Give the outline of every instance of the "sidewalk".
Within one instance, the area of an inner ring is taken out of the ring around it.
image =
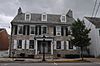
[[[23,63],[21,62],[34,63],[38,63],[42,62],[42,59],[35,59],[21,58],[13,58],[15,59],[9,58],[0,58],[0,63],[5,62],[9,62],[7,63],[14,62],[19,62]],[[81,62],[83,62],[79,60],[81,60],[81,58],[71,59],[67,59],[61,58],[59,59],[46,59],[46,62],[49,63],[57,62],[58,63],[69,63],[73,62],[71,63],[78,62],[76,63]],[[100,63],[100,59],[94,58],[84,58],[84,60],[92,62],[95,62]]]

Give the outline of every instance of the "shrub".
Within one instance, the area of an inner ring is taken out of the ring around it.
[[[66,53],[65,58],[80,58],[80,55],[78,54],[67,54]]]

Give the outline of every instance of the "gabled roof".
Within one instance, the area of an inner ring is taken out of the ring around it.
[[[100,28],[100,18],[96,17],[85,17],[86,19],[96,26],[96,28]]]
[[[72,11],[70,10],[68,11],[71,11],[66,14],[66,23],[62,22],[61,22],[60,18],[61,20],[61,15],[55,14],[47,14],[47,21],[41,21],[42,18],[41,17],[42,14],[36,13],[30,13],[31,17],[30,21],[26,21],[25,18],[25,13],[23,13],[20,9],[20,14],[19,12],[11,22],[12,23],[59,23],[64,24],[62,23],[67,24],[65,23],[70,24],[74,22],[74,18],[72,17],[70,17],[73,15],[68,13],[72,13]],[[70,16],[68,15],[72,15]]]

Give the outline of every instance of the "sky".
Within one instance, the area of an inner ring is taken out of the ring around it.
[[[95,2],[95,0],[0,0],[0,28],[6,28],[9,35],[11,31],[10,29],[11,29],[10,23],[12,20],[16,15],[19,7],[21,7],[23,12],[39,13],[43,13],[44,12],[52,14],[66,14],[70,8],[73,12],[73,16],[75,19],[79,18],[81,19],[85,16],[91,16],[93,11],[93,7]],[[99,10],[96,17],[100,17],[100,8]],[[99,4],[100,0],[97,0],[97,5]]]

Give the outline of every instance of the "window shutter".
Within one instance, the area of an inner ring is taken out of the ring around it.
[[[54,33],[54,37],[56,34],[56,27],[54,25],[54,32],[53,30]]]
[[[61,29],[61,35],[64,36],[64,30],[62,26]]]
[[[64,41],[61,41],[61,49],[64,49]]]
[[[27,25],[27,35],[31,34],[30,33],[30,27],[31,26]]]
[[[37,30],[38,32],[37,27],[37,25],[35,28],[35,35],[37,35]]]
[[[68,28],[66,28],[66,36],[68,36]]]
[[[18,30],[17,32],[18,28],[18,27],[19,26],[15,25],[14,24],[15,30],[14,34],[17,35]]]
[[[29,49],[29,40],[26,40],[26,49]]]
[[[22,49],[25,49],[25,40],[22,40]]]
[[[23,29],[23,35],[25,35],[26,31],[26,26],[24,24]]]
[[[17,40],[14,40],[14,49],[17,49]]]
[[[41,35],[41,26],[39,26],[39,35]]]

